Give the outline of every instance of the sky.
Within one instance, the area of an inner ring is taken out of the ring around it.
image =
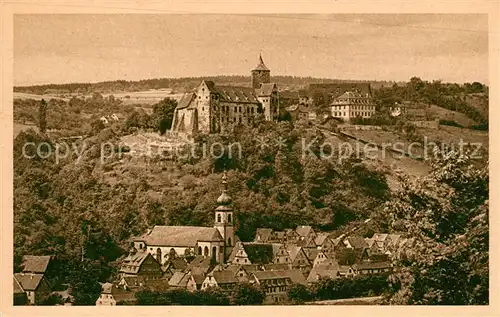
[[[81,82],[97,82],[111,80],[134,80],[154,78],[226,75],[250,75],[250,70],[255,67],[260,53],[273,75],[286,75],[341,79],[406,81],[415,76],[428,80],[439,80],[458,83],[478,81],[488,83],[488,19],[486,14],[368,14],[281,15],[212,15],[204,14],[182,15],[163,15],[115,14],[101,15],[79,14],[61,14],[39,15],[32,14],[14,16],[14,85],[19,86],[39,84]]]

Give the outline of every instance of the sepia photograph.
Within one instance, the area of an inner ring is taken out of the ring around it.
[[[84,14],[25,14],[13,15],[13,114],[13,227],[12,300],[14,306],[173,306],[426,305],[490,305],[489,150],[489,14],[463,13],[186,14]]]

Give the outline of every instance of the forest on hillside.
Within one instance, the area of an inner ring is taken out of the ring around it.
[[[88,137],[71,144],[74,153],[56,160],[53,152],[59,142],[56,138],[30,130],[19,133],[14,139],[14,236],[15,268],[19,269],[21,255],[56,255],[60,268],[56,281],[60,288],[69,283],[77,304],[94,304],[100,290],[99,281],[104,282],[116,273],[116,262],[129,248],[128,239],[155,225],[212,225],[214,208],[221,189],[221,173],[226,170],[237,219],[237,234],[244,241],[251,241],[258,227],[281,229],[307,224],[321,231],[337,231],[368,218],[374,219],[366,230],[384,232],[407,232],[417,238],[413,251],[394,260],[400,268],[391,278],[391,302],[399,303],[483,303],[488,301],[488,175],[487,166],[478,170],[461,158],[434,164],[434,172],[427,178],[411,182],[402,175],[403,192],[392,192],[387,184],[386,171],[368,165],[364,158],[352,157],[339,160],[340,153],[333,149],[326,160],[317,156],[326,137],[323,130],[286,121],[278,123],[256,121],[248,127],[241,126],[232,132],[218,135],[195,135],[194,153],[173,159],[157,156],[136,159],[116,156],[101,162],[101,148],[108,143],[119,145],[121,137],[145,129],[160,130],[170,122],[176,101],[165,100],[153,106],[152,116],[131,107],[124,120],[105,126],[94,116],[87,116],[94,111],[104,112],[121,107],[116,100],[95,94],[87,99],[74,98],[68,102],[50,101],[46,110],[48,127],[68,121],[70,131],[81,125]],[[14,115],[27,116],[37,105],[32,101],[17,101]],[[224,156],[203,156],[201,151],[216,143],[222,144]],[[228,157],[230,144],[241,143],[241,156]],[[309,144],[312,155],[303,155],[303,138]],[[71,115],[54,120],[54,115],[66,112]],[[457,284],[466,292],[453,292]],[[268,146],[262,146],[260,139],[268,141]],[[34,155],[38,147],[42,155]],[[25,111],[16,114],[16,107]]]
[[[146,79],[135,81],[118,80],[95,83],[81,83],[53,84],[26,86],[15,86],[13,91],[33,94],[58,93],[62,94],[67,93],[87,93],[98,92],[102,93],[125,92],[144,91],[142,90],[169,88],[177,92],[182,92],[189,91],[198,86],[202,80],[210,80],[222,85],[250,85],[251,81],[250,76],[232,75],[221,75],[217,76],[195,77]],[[280,89],[286,88],[296,90],[302,88],[311,83],[330,83],[353,82],[369,82],[376,88],[382,86],[391,86],[396,82],[380,81],[346,80],[323,78],[288,76],[277,75],[271,77],[271,81],[279,83]]]

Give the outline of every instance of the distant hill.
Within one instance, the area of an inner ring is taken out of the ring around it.
[[[92,92],[108,93],[117,92],[130,92],[147,90],[152,89],[171,88],[176,92],[184,92],[194,89],[203,80],[211,80],[217,83],[235,85],[250,85],[250,76],[229,75],[231,76],[186,77],[182,78],[160,78],[135,81],[130,81],[120,80],[95,83],[45,84],[47,85],[21,86],[15,86],[13,91],[17,92],[42,95],[43,94],[87,93]],[[272,76],[271,80],[278,83],[282,90],[286,89],[295,90],[302,88],[311,83],[318,83],[367,82],[371,84],[373,89],[377,89],[381,87],[390,87],[396,82],[384,81],[347,80],[308,77],[286,76],[279,75],[277,76]]]

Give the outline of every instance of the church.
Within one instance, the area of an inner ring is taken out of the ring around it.
[[[228,195],[227,180],[225,173],[222,181],[224,189],[217,200],[217,206],[214,212],[214,227],[180,226],[156,226],[143,236],[133,239],[134,248],[140,251],[146,252],[154,256],[159,263],[163,265],[170,259],[187,255],[201,255],[212,258],[216,263],[225,263],[230,254],[235,243],[240,240],[235,236],[234,219],[232,204],[232,198]]]
[[[251,72],[251,87],[218,85],[211,81],[202,81],[195,91],[184,95],[179,101],[174,113],[172,124],[172,132],[192,134],[196,132],[208,134],[226,131],[239,124],[249,124],[257,115],[262,114],[267,121],[276,120],[279,114],[279,93],[276,83],[270,83],[270,70],[264,63],[261,55],[258,64]]]

